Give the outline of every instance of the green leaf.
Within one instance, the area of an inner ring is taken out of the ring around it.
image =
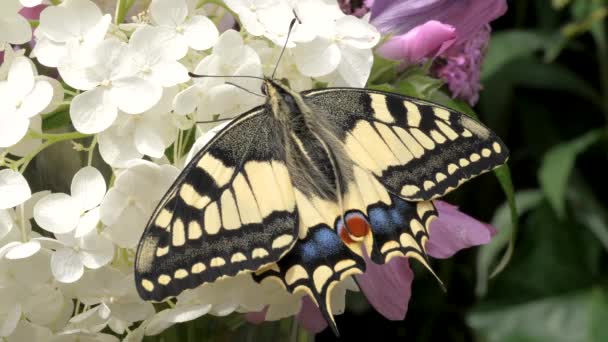
[[[374,55],[374,59],[371,72],[368,81],[369,84],[373,84],[390,83],[394,81],[396,77],[395,69],[401,62],[397,61],[384,58],[376,54]]]
[[[493,171],[495,174],[506,196],[510,211],[511,225],[511,237],[505,253],[490,275],[490,277],[494,277],[501,272],[511,259],[513,252],[518,229],[518,214],[511,175],[509,167],[506,164]]]
[[[43,116],[42,128],[44,132],[45,131],[68,126],[70,122],[69,112],[68,108],[61,108],[49,114]]]
[[[577,155],[583,152],[602,137],[603,131],[599,129],[589,132],[573,140],[559,144],[548,151],[544,156],[538,174],[539,181],[542,189],[549,202],[560,218],[563,218],[565,214],[565,198],[567,183]]]
[[[474,312],[468,316],[467,321],[481,336],[481,340],[489,342],[517,342],[521,341],[534,342],[578,342],[607,341],[608,331],[608,300],[606,292],[598,287],[580,292],[561,296],[557,296],[500,309]]]
[[[396,84],[396,86],[399,90],[399,92],[405,95],[428,100],[442,87],[444,83],[442,80],[428,76],[423,69],[418,69],[407,75],[403,80]]]
[[[490,267],[494,264],[499,252],[503,250],[512,239],[512,208],[507,201],[497,209],[491,222],[492,225],[498,229],[498,234],[492,238],[490,243],[480,247],[477,257],[476,266],[477,282],[475,291],[477,296],[482,296],[486,294],[488,283],[488,275],[490,271]],[[543,195],[539,189],[521,191],[514,194],[515,201],[518,215],[521,216],[526,212],[536,207],[543,200]]]
[[[494,33],[492,36],[487,54],[485,58],[482,70],[481,79],[484,80],[490,77],[505,65],[519,58],[532,55],[543,47],[546,39],[546,36],[537,32],[517,30],[507,30]]]
[[[553,8],[557,9],[561,9],[567,6],[571,1],[572,0],[552,0],[552,4]]]
[[[596,197],[591,189],[581,176],[576,175],[572,178],[571,185],[567,194],[568,202],[571,206],[573,215],[576,220],[586,226],[595,236],[607,252],[608,250],[608,213],[604,207]]]

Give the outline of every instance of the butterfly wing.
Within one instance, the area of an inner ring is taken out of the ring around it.
[[[421,100],[390,93],[365,89],[333,88],[305,92],[301,95],[317,115],[322,115],[336,127],[336,135],[344,144],[348,155],[360,166],[373,173],[390,192],[410,201],[425,201],[442,196],[473,177],[490,170],[506,162],[508,155],[507,149],[501,140],[486,127],[467,116],[444,107]]]
[[[135,262],[136,286],[141,297],[146,300],[161,301],[182,291],[227,276],[233,276],[244,271],[253,271],[278,260],[291,249],[297,238],[298,228],[298,217],[293,190],[285,162],[285,150],[282,144],[282,134],[274,125],[269,109],[265,105],[242,115],[217,134],[188,164],[163,198],[149,221],[138,246]]]
[[[299,239],[290,252],[276,263],[260,270],[253,275],[257,281],[276,281],[291,293],[304,293],[312,298],[331,327],[337,334],[337,328],[332,314],[331,293],[336,284],[349,276],[365,272],[364,247],[375,263],[382,264],[397,256],[414,257],[428,267],[424,245],[428,237],[428,226],[436,214],[431,202],[407,202],[388,193],[387,189],[370,173],[355,165],[351,183],[347,184],[344,198],[345,216],[349,229],[362,236],[362,241],[353,241],[343,232],[342,213],[337,204],[313,195],[305,195],[296,189],[295,196],[299,213],[300,227]]]

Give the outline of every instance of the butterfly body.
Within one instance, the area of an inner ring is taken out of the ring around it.
[[[420,100],[383,92],[351,88],[321,89],[298,93],[272,80],[265,80],[263,89],[268,98],[265,104],[239,116],[217,134],[189,163],[162,199],[149,221],[139,244],[135,262],[136,285],[141,298],[160,301],[190,288],[242,273],[251,273],[257,281],[278,281],[287,291],[310,296],[336,332],[331,305],[331,292],[337,283],[352,275],[364,273],[367,258],[382,265],[394,257],[414,257],[427,266],[424,246],[428,236],[428,228],[436,212],[431,200],[445,194],[469,179],[504,163],[508,156],[506,147],[490,130],[468,117],[449,109]]]

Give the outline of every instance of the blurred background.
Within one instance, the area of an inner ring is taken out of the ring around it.
[[[412,263],[416,273],[408,314],[404,321],[389,322],[369,306],[361,294],[349,293],[346,313],[336,317],[343,340],[366,337],[417,341],[608,341],[608,253],[608,186],[605,178],[608,173],[608,43],[606,25],[608,13],[608,0],[522,0],[510,1],[507,14],[492,23],[493,35],[482,73],[483,91],[475,110],[483,121],[502,137],[511,150],[510,166],[519,216],[512,257],[501,273],[488,279],[504,255],[513,231],[505,196],[495,176],[489,173],[468,183],[446,199],[470,215],[495,225],[500,232],[489,245],[460,252],[453,258],[433,262],[433,266],[448,290],[444,293],[434,279],[416,263]],[[329,341],[337,339],[329,329],[314,337],[298,329],[288,320],[256,326],[245,323],[238,317],[217,319],[205,317],[196,321],[171,328],[158,337],[148,337],[147,341],[208,340],[218,341],[241,340],[266,340]]]

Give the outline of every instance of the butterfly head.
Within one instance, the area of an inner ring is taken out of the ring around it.
[[[300,114],[303,106],[299,94],[290,89],[289,87],[271,79],[264,79],[261,89],[262,93],[267,97],[267,103],[269,104],[276,119],[283,121],[287,120],[291,116],[295,114]]]

